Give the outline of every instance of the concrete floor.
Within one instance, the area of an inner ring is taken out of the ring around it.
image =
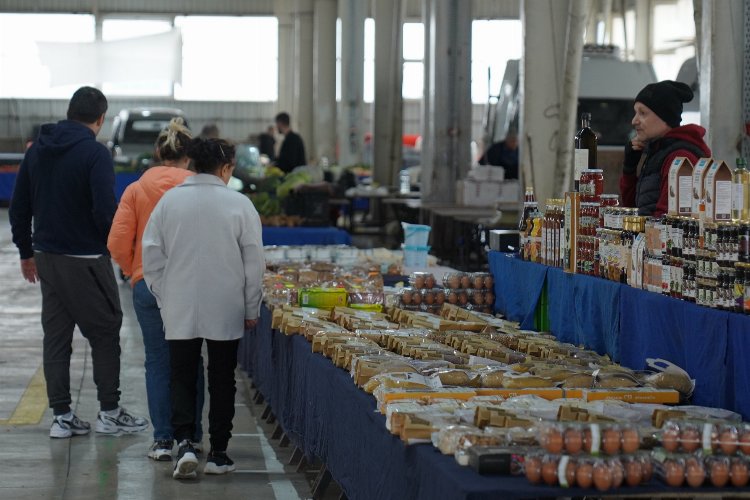
[[[311,477],[285,465],[293,449],[278,447],[278,441],[270,441],[272,426],[259,419],[262,407],[251,402],[250,382],[241,371],[237,372],[238,386],[233,436],[228,450],[238,469],[227,476],[203,476],[193,481],[176,481],[171,478],[172,462],[153,462],[145,456],[152,441],[151,428],[139,434],[115,437],[99,435],[92,431],[90,435],[61,440],[50,439],[48,435],[52,414],[48,408],[42,369],[40,310],[41,298],[38,286],[23,282],[20,272],[17,252],[11,241],[7,209],[0,208],[0,441],[0,499],[122,499],[219,498],[288,499],[309,497]],[[148,416],[145,389],[142,340],[132,307],[129,284],[119,285],[124,318],[121,334],[122,360],[121,377],[122,405],[137,415]],[[76,332],[71,370],[71,391],[74,410],[81,418],[94,424],[98,407],[92,376],[89,347],[80,334]],[[208,427],[208,396],[203,426]],[[335,486],[327,492],[326,497],[335,497]],[[207,434],[203,446],[209,446]]]

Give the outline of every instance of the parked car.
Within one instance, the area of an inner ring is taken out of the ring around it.
[[[113,155],[116,172],[142,172],[150,166],[153,159],[154,144],[160,132],[165,129],[171,119],[175,117],[184,117],[183,111],[179,109],[167,108],[135,108],[122,110],[114,117],[110,138],[107,144]]]

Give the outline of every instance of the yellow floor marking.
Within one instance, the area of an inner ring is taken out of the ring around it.
[[[24,393],[10,418],[8,419],[0,419],[0,425],[34,425],[39,423],[47,410],[48,404],[44,374],[42,365],[40,366],[32,378]]]

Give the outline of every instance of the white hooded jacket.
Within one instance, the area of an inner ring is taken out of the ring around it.
[[[144,279],[159,304],[165,328],[165,337],[169,340],[184,340],[198,338],[224,341],[239,339],[244,333],[244,319],[258,319],[262,296],[262,278],[265,267],[260,218],[253,204],[246,196],[228,189],[219,177],[209,174],[197,174],[166,193],[156,206],[149,220],[142,240]]]

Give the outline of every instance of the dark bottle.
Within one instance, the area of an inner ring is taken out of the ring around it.
[[[574,190],[579,192],[579,184],[581,172],[586,169],[597,169],[597,136],[590,127],[591,113],[582,113],[581,118],[581,128],[577,133],[575,137],[574,166]]]
[[[538,206],[533,188],[534,187],[526,187],[524,202],[524,209],[519,222],[519,255],[525,260],[529,260],[529,249],[530,235],[533,223],[532,220],[532,214],[538,210]]]

